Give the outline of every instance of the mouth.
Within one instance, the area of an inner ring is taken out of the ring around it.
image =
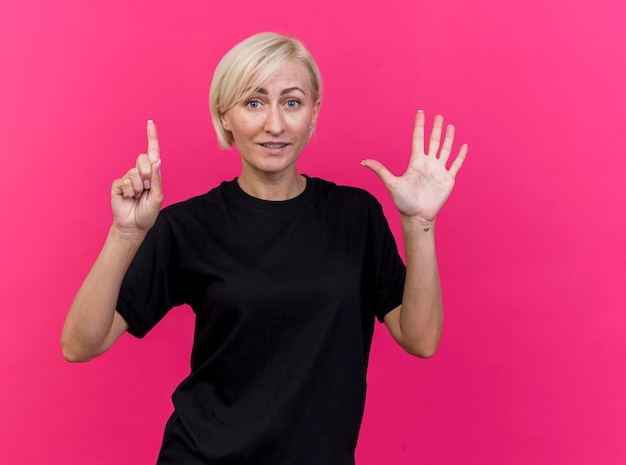
[[[266,154],[272,156],[279,156],[285,154],[287,150],[287,147],[291,144],[283,142],[272,141],[272,142],[259,143],[259,145]]]
[[[284,143],[261,143],[260,145],[266,148],[271,149],[280,149],[290,144]]]

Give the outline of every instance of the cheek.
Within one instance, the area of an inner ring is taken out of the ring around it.
[[[233,107],[224,114],[222,118],[222,123],[225,129],[230,131],[234,133],[236,132],[240,133],[245,132],[247,127],[251,126],[250,115],[245,113],[241,109],[237,107]]]
[[[308,133],[313,129],[314,125],[314,120],[312,114],[308,114],[305,116],[301,115],[295,116],[291,119],[291,123],[290,125],[296,132],[301,133]]]
[[[230,130],[233,134],[234,137],[239,138],[248,136],[253,134],[257,131],[256,127],[258,126],[254,121],[238,118],[230,121]]]

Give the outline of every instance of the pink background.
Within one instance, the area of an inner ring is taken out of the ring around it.
[[[110,221],[109,188],[112,180],[125,172],[145,146],[144,121],[153,117],[161,134],[166,204],[203,192],[238,173],[237,153],[218,150],[207,107],[207,91],[216,61],[235,43],[256,31],[275,30],[299,36],[319,62],[327,86],[316,137],[301,159],[302,172],[369,189],[383,202],[396,234],[399,221],[378,178],[358,164],[363,157],[377,157],[398,173],[407,162],[414,111],[422,107],[430,118],[438,111],[457,126],[457,144],[467,142],[471,150],[453,196],[440,217],[437,234],[446,313],[444,337],[438,354],[427,362],[404,354],[380,326],[376,334],[369,375],[369,396],[357,454],[358,464],[626,464],[626,236],[624,162],[626,4],[621,0],[530,0],[510,2],[496,0],[378,1],[319,0],[303,4],[291,1],[178,2],[111,0],[101,2],[27,0],[0,4],[0,197],[2,201],[0,367],[0,464],[154,464],[174,387],[187,374],[193,320],[189,309],[174,310],[143,342],[126,335],[108,354],[89,364],[70,365],[62,359],[58,341],[66,311],[105,238]]]

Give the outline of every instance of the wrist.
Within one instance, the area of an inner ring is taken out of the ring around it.
[[[423,218],[416,216],[409,216],[401,215],[401,220],[404,226],[414,230],[421,230],[427,232],[433,230],[436,222],[436,218],[431,220],[427,220]]]
[[[141,234],[120,228],[113,224],[110,229],[98,259],[96,263],[107,268],[111,273],[111,270],[116,270],[123,275],[140,247],[145,237],[145,234]]]
[[[109,238],[115,241],[124,242],[131,244],[135,243],[139,243],[143,242],[147,232],[136,228],[130,228],[118,225],[114,223],[110,226],[109,234]]]

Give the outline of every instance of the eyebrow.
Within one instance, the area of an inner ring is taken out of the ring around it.
[[[280,95],[284,95],[289,93],[293,91],[299,91],[303,94],[306,95],[306,93],[300,88],[296,86],[286,88],[282,90]],[[259,88],[255,91],[261,94],[267,95],[268,93],[269,92],[265,89],[263,88]]]

